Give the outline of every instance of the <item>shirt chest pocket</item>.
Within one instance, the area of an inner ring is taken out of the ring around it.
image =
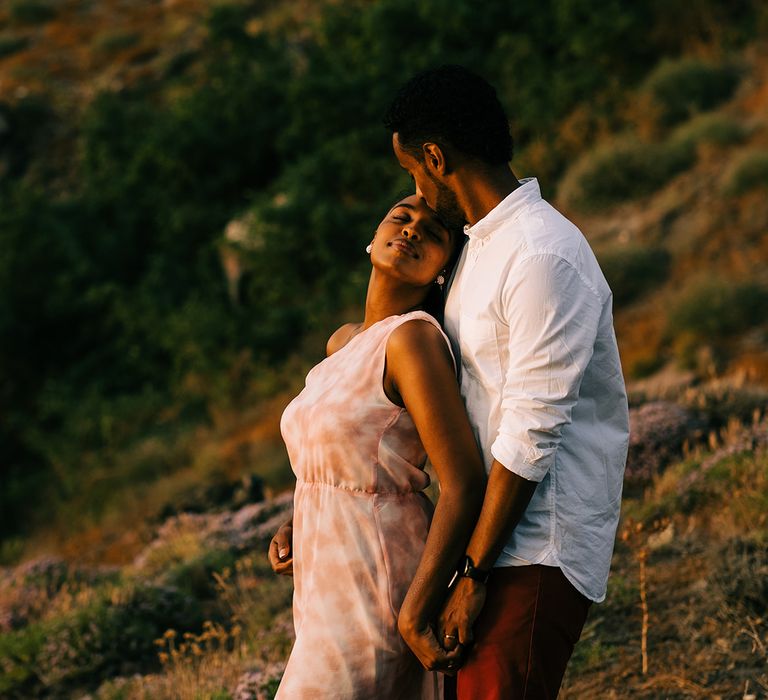
[[[485,384],[497,385],[501,383],[503,378],[500,353],[498,342],[497,324],[490,320],[460,315],[459,340],[462,370]]]

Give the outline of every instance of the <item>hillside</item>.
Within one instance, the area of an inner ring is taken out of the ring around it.
[[[768,388],[768,12],[758,0],[652,3],[606,2],[599,14],[587,0],[472,3],[392,0],[337,2],[234,0],[10,0],[0,6],[0,578],[0,695],[14,697],[168,697],[181,686],[185,697],[268,698],[290,643],[289,583],[272,579],[260,555],[267,533],[286,506],[292,479],[279,433],[279,415],[320,355],[330,330],[360,314],[368,270],[362,251],[377,218],[407,182],[395,163],[379,114],[402,79],[422,67],[446,61],[463,63],[490,78],[511,115],[517,176],[538,176],[545,194],[586,232],[614,291],[616,330],[635,420],[622,523],[608,600],[594,609],[562,693],[567,698],[768,697],[765,570],[766,506],[765,412]],[[648,671],[641,668],[641,584],[647,600]],[[137,621],[124,641],[117,632],[133,614]]]
[[[768,94],[765,87],[768,76],[768,56],[762,46],[753,46],[736,58],[743,76],[731,97],[717,108],[667,129],[660,129],[653,114],[639,112],[644,95],[640,95],[631,131],[582,156],[560,186],[560,203],[588,233],[616,290],[616,325],[624,368],[634,380],[653,373],[671,361],[702,378],[728,376],[738,383],[768,382],[765,314],[768,261],[768,200],[765,196],[765,176],[768,159]],[[599,168],[601,180],[632,178],[639,195],[587,215],[578,210],[584,193],[574,194],[574,177],[592,177],[591,168]],[[651,177],[655,162],[630,162],[643,149],[660,151],[652,157],[662,158],[669,152],[682,151],[683,164],[649,194],[642,192],[643,178]],[[684,84],[685,71],[678,80]]]
[[[766,530],[768,507],[768,420],[757,406],[766,404],[767,392],[739,393],[722,389],[718,392],[689,394],[681,404],[651,402],[631,411],[633,432],[622,517],[606,602],[593,608],[565,678],[561,697],[570,700],[617,699],[762,698],[768,696],[768,654]],[[264,554],[270,537],[290,510],[292,494],[244,504],[238,495],[208,513],[185,512],[164,519],[124,566],[45,556],[0,570],[0,692],[5,697],[97,698],[103,700],[154,698],[261,700],[273,695],[291,646],[290,581],[270,573]],[[726,415],[732,416],[726,426],[706,432]]]

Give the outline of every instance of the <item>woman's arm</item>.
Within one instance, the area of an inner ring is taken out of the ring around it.
[[[450,354],[444,338],[437,328],[427,321],[410,321],[396,329],[388,340],[384,385],[393,400],[400,399],[412,418],[440,482],[440,494],[421,560],[399,614],[399,629],[404,639],[427,668],[448,668],[447,661],[456,658],[455,654],[446,655],[440,640],[435,638],[432,626],[442,606],[457,563],[464,551],[482,504],[485,488],[485,469],[460,394]]]

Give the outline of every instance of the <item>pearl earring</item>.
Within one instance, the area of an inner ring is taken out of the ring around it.
[[[445,281],[443,274],[439,274],[435,281],[441,287],[444,285]]]
[[[365,250],[367,254],[370,254],[372,250],[372,244],[368,244]]]

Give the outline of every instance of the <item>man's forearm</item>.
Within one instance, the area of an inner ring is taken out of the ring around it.
[[[527,480],[510,471],[495,459],[490,472],[481,512],[466,551],[477,568],[489,570],[495,563],[528,505],[538,483]]]

